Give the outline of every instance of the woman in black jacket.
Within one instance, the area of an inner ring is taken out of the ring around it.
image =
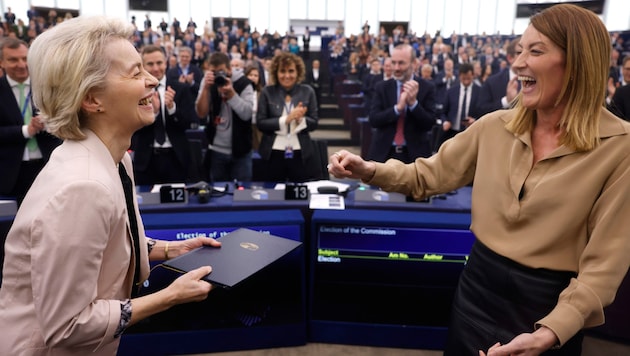
[[[305,79],[305,64],[299,56],[286,52],[282,52],[274,57],[271,64],[270,73],[271,85],[266,86],[260,95],[256,120],[258,129],[263,133],[259,149],[260,156],[263,160],[263,176],[265,181],[285,182],[303,182],[320,178],[320,159],[308,132],[317,129],[318,121],[318,115],[316,98],[314,90],[308,85],[300,83]]]

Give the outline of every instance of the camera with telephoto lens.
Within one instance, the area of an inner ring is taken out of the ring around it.
[[[227,83],[227,75],[225,71],[215,71],[214,74],[214,82],[216,85],[221,87],[226,85]]]

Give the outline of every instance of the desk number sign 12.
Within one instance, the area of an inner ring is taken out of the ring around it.
[[[168,185],[160,187],[160,203],[187,203],[187,193],[184,187],[175,187]]]

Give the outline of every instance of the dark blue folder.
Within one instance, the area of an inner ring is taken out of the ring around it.
[[[240,228],[229,233],[217,239],[223,244],[218,248],[205,246],[164,262],[162,266],[184,273],[202,266],[212,266],[212,272],[203,278],[211,284],[225,288],[232,288],[238,284],[300,246],[303,243],[294,240],[263,233],[248,229]]]

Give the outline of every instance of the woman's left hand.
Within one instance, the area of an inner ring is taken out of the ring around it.
[[[559,341],[551,329],[545,327],[541,327],[533,333],[524,333],[517,336],[508,343],[504,345],[497,343],[489,348],[486,354],[481,350],[479,350],[479,356],[509,356],[513,355],[524,356],[534,356],[539,355],[549,349]]]
[[[221,247],[221,243],[212,238],[202,237],[195,237],[197,238],[188,239],[181,241],[175,242],[171,242],[172,245],[170,246],[168,255],[170,259],[186,253],[203,246]]]

